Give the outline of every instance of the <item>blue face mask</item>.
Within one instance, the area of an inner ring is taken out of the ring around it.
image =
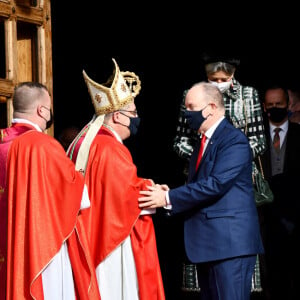
[[[204,118],[202,113],[206,106],[201,110],[199,111],[190,111],[186,110],[184,113],[184,117],[185,117],[190,128],[194,130],[198,131],[203,122],[208,118]]]
[[[125,125],[121,123],[118,123],[129,128],[130,134],[132,136],[136,135],[138,131],[138,128],[140,124],[140,118],[138,117],[131,117],[125,114],[120,110],[119,112],[123,115],[129,118],[130,121],[129,126]],[[122,110],[125,111],[126,113],[126,110]],[[127,112],[129,112],[128,110]]]
[[[137,134],[140,123],[140,120],[142,120],[138,117],[128,117],[130,118],[130,122],[129,127],[128,127],[130,131],[130,135],[133,136]]]

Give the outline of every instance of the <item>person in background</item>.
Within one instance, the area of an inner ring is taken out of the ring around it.
[[[247,135],[252,152],[254,157],[263,153],[266,149],[266,140],[265,136],[262,109],[258,90],[250,86],[244,86],[239,83],[235,77],[235,73],[240,63],[239,59],[226,55],[209,54],[205,53],[203,56],[204,67],[208,82],[218,87],[223,96],[225,109],[225,116],[235,127],[240,129]],[[180,109],[177,129],[177,133],[174,139],[173,148],[178,155],[183,158],[189,160],[195,143],[197,140],[197,132],[190,129],[184,116],[185,112],[185,96],[187,91],[183,92],[183,100]]]
[[[288,107],[289,113],[289,120],[292,122],[299,123],[300,125],[300,92],[299,88],[290,88],[288,89],[289,99],[289,109]]]
[[[155,210],[141,210],[137,203],[139,192],[154,184],[152,180],[138,177],[137,170],[130,153],[123,141],[137,133],[140,120],[137,113],[134,100],[141,87],[139,78],[132,72],[121,72],[115,60],[113,59],[115,68],[112,77],[104,84],[99,84],[94,81],[83,71],[83,75],[95,109],[95,114],[90,123],[85,126],[68,149],[68,156],[76,163],[76,168],[84,173],[91,201],[91,210],[83,213],[84,223],[88,234],[94,266],[96,270],[101,298],[103,300],[121,300],[125,299],[136,300],[164,300],[165,296],[156,243],[156,239],[152,216]]]
[[[66,151],[71,143],[80,131],[76,126],[69,126],[65,128],[59,133],[58,140],[61,144],[65,150]]]
[[[216,53],[216,51],[211,51],[210,53],[206,52],[202,56],[207,81],[213,85],[218,87],[222,94],[225,108],[225,117],[237,128],[246,134],[252,151],[253,159],[265,152],[266,148],[266,142],[262,106],[259,97],[259,91],[255,88],[251,86],[244,86],[235,78],[235,74],[240,64],[240,59],[226,53]],[[198,139],[198,133],[190,128],[185,117],[185,96],[188,91],[184,91],[183,98],[180,108],[176,134],[173,144],[173,149],[185,162],[185,166],[183,171],[187,176],[187,169],[194,146]],[[264,267],[264,259],[261,255],[257,260],[255,271],[253,278],[252,292],[262,292],[264,277],[263,271]]]
[[[270,299],[284,299],[289,300],[296,299],[300,299],[300,295],[298,284],[300,280],[299,273],[300,262],[299,255],[299,230],[300,210],[299,193],[300,171],[300,125],[289,120],[288,116],[289,98],[288,90],[281,84],[275,84],[273,85],[268,85],[263,92],[263,106],[266,117],[266,124],[265,124],[268,149],[262,156],[262,165],[266,179],[268,180],[274,195],[274,202],[263,207],[264,224],[263,233],[267,271],[267,280],[270,290]]]
[[[36,82],[22,82],[15,87],[13,98],[13,112],[12,127],[1,129],[0,150],[0,163],[1,167],[0,180],[0,203],[1,257],[0,299],[71,299],[100,299],[95,273],[92,264],[85,234],[80,225],[80,213],[90,206],[82,174],[76,171],[74,165],[66,155],[61,145],[52,137],[42,132],[52,125],[51,99],[46,86]]]
[[[185,248],[188,259],[193,263],[197,264],[199,283],[201,288],[199,298],[203,300],[250,300],[252,275],[255,267],[256,255],[264,252],[261,237],[258,216],[254,199],[252,179],[252,152],[247,138],[242,131],[235,128],[225,117],[225,109],[222,95],[217,87],[206,82],[201,82],[192,86],[186,94],[185,101],[186,110],[184,115],[189,126],[201,136],[195,146],[190,161],[187,183],[176,188],[170,189],[165,185],[148,186],[149,190],[140,191],[139,205],[140,209],[151,209],[161,207],[169,209],[171,215],[184,214],[184,234]]]

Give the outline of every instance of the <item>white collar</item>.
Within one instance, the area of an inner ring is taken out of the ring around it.
[[[274,129],[278,127],[281,128],[280,134],[285,134],[288,130],[288,121],[287,119],[284,123],[279,126],[276,126],[270,123],[269,122],[270,126],[270,135],[272,136],[274,133]]]
[[[212,136],[214,132],[218,126],[225,117],[223,115],[219,120],[214,123],[205,133],[205,136],[208,138],[206,139],[210,139]]]
[[[103,123],[103,126],[110,130],[119,142],[123,144],[123,142],[120,136],[112,127],[107,124]]]
[[[32,125],[36,130],[42,132],[41,128],[36,124],[26,119],[18,118],[13,118],[12,121],[12,123],[23,123]]]

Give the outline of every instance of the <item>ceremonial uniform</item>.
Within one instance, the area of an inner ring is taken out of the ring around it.
[[[121,137],[114,129],[103,122],[104,115],[121,109],[129,103],[133,102],[135,96],[128,86],[115,61],[115,70],[113,78],[104,86],[93,81],[83,72],[96,112],[95,116],[90,123],[85,126],[70,146],[67,152],[70,158],[75,162],[76,168],[84,173],[87,187],[91,202],[91,208],[82,214],[85,227],[88,234],[93,261],[97,276],[100,293],[102,300],[164,300],[165,296],[157,250],[155,232],[151,215],[153,211],[142,211],[138,206],[139,192],[152,185],[152,181],[137,176],[137,170],[128,148],[124,145]],[[134,80],[136,75],[126,71]]]

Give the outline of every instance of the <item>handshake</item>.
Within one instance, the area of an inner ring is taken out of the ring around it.
[[[166,207],[170,205],[170,203],[168,203],[167,192],[169,189],[168,185],[162,184],[163,185],[157,184],[153,184],[152,186],[148,186],[148,190],[146,190],[140,191],[140,195],[142,195],[142,196],[138,198],[139,208],[144,209],[156,208],[161,207]]]

